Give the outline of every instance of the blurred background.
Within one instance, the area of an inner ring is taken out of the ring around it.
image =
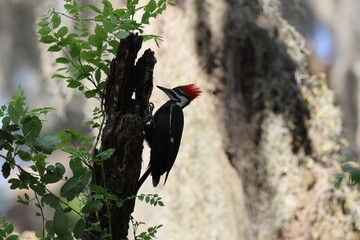
[[[61,12],[63,2],[59,0],[0,0],[0,105],[6,104],[19,84],[24,88],[27,98],[27,102],[31,108],[44,107],[55,107],[56,111],[47,115],[45,131],[50,133],[66,129],[71,129],[91,133],[82,124],[87,118],[93,107],[92,103],[85,102],[81,95],[67,88],[62,81],[50,78],[56,69],[53,62],[55,54],[46,52],[46,46],[38,44],[36,34],[36,23],[40,16],[50,8],[55,8]],[[358,161],[360,144],[360,131],[359,127],[360,107],[359,89],[360,71],[360,2],[356,0],[282,0],[280,5],[283,17],[305,38],[304,44],[309,50],[309,65],[312,73],[326,72],[329,86],[336,94],[336,100],[342,111],[344,126],[344,135],[350,145],[343,151],[346,159]],[[188,81],[197,81],[196,77],[203,77],[202,73],[191,71],[180,77],[172,73],[171,64],[162,57],[166,51],[171,51],[174,58],[180,57],[185,60],[194,49],[183,49],[191,37],[185,34],[186,30],[194,27],[189,19],[202,18],[194,15],[202,13],[185,10],[185,5],[194,0],[179,0],[176,7],[170,7],[165,15],[153,21],[154,27],[145,30],[145,33],[163,35],[172,25],[163,26],[164,22],[176,21],[180,18],[185,26],[176,43],[170,41],[166,36],[158,49],[154,43],[146,43],[144,48],[151,47],[156,53],[158,63],[155,67],[155,84],[158,84],[157,79],[163,79],[161,85],[172,87]],[[40,229],[40,219],[35,220],[34,211],[29,208],[25,208],[14,202],[17,192],[10,191],[5,180],[0,175],[0,215],[14,223],[18,232]],[[184,194],[180,198],[186,199],[186,203],[177,203],[169,189],[174,183],[171,175],[167,187],[154,190],[149,182],[143,187],[145,192],[157,192],[163,194],[166,202],[181,211],[183,204],[188,206],[187,210],[191,211],[191,206],[197,204],[194,197],[201,188]],[[170,219],[169,223],[165,228],[170,232],[175,226],[170,225],[177,216],[169,216],[170,212],[155,214],[145,206],[138,204],[135,215],[143,221],[155,223],[159,216]],[[204,124],[209,116],[202,116],[201,109],[208,108],[205,97],[189,107],[195,113],[189,113],[186,120],[189,125]],[[189,150],[185,145],[180,159],[195,158],[205,146],[199,146],[197,150]],[[179,171],[180,181],[185,185],[191,176],[187,168],[182,168],[174,167],[173,172]],[[207,200],[216,199],[216,205],[219,209],[224,207],[219,191],[207,195]],[[158,106],[166,99],[159,91],[154,90],[153,102]],[[234,178],[238,177],[229,163],[223,171]],[[189,64],[197,65],[190,58],[189,62],[182,62],[180,67],[185,73]],[[228,224],[221,225],[221,214],[215,216],[217,226],[237,228]],[[53,161],[66,160],[66,156],[59,153],[53,156]],[[192,217],[208,218],[214,214],[199,210],[203,214]],[[237,239],[236,237],[228,238],[225,230],[220,235],[209,233],[220,237],[218,239]],[[205,91],[216,93],[212,87],[200,82]],[[195,138],[194,131],[189,128],[184,137]],[[218,184],[220,180],[202,179],[209,185]],[[121,7],[124,3],[118,0],[112,0],[114,7]],[[200,234],[196,237],[183,239],[207,239]],[[233,198],[242,200],[241,194],[234,194]],[[205,170],[212,175],[211,164]],[[195,31],[201,31],[201,25],[197,25]],[[227,211],[237,211],[240,207],[235,207]],[[206,137],[216,139],[217,135],[210,135]],[[211,150],[205,158],[211,159]],[[159,239],[166,239],[163,232]],[[214,141],[217,147],[223,143]],[[194,121],[203,117],[203,121]],[[93,4],[97,1],[87,1]],[[205,69],[200,63],[200,69]],[[206,220],[212,225],[212,220]],[[216,108],[215,102],[212,107]]]

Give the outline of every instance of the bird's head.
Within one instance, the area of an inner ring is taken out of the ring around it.
[[[187,84],[189,85],[184,85],[176,87],[172,89],[165,88],[160,86],[156,86],[160,89],[171,99],[169,100],[175,101],[179,106],[183,108],[186,106],[193,100],[200,95],[201,91],[195,84]]]

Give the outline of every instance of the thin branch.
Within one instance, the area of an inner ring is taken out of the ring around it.
[[[46,218],[45,220],[43,209],[41,205],[40,201],[36,192],[33,193],[35,193],[35,197],[39,206],[40,212],[41,212],[42,222],[42,238],[45,238],[45,224]]]
[[[68,18],[76,21],[80,21],[81,20],[79,19],[81,18],[75,17],[73,17],[63,13],[59,12],[57,12],[58,14]],[[87,21],[94,21],[99,22],[102,20],[89,18],[84,18],[84,19],[80,19],[82,20]]]

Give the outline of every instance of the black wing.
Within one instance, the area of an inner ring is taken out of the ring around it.
[[[161,175],[167,172],[165,182],[170,171],[175,161],[178,152],[182,134],[183,126],[183,113],[181,108],[172,102],[170,101],[165,104],[155,113],[154,118],[153,127],[153,131],[151,143],[151,152],[150,165],[153,181],[153,185],[157,186]]]
[[[182,108],[177,105],[173,105],[171,109],[172,113],[171,114],[172,117],[170,121],[170,142],[169,147],[167,167],[166,172],[166,176],[164,181],[164,185],[166,183],[168,176],[169,173],[176,159],[180,145],[182,136],[184,121]]]

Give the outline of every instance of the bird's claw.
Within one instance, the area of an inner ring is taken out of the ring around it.
[[[147,124],[151,124],[151,123],[153,120],[153,115],[152,113],[154,109],[154,104],[151,102],[150,102],[146,113],[145,120],[145,121],[146,126]]]

